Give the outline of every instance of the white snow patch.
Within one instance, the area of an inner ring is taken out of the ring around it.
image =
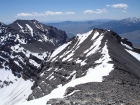
[[[53,72],[47,77],[46,78],[46,79],[50,78],[53,74]]]
[[[140,61],[140,54],[137,53],[126,49],[124,49],[128,52],[138,60]]]
[[[16,38],[14,41],[16,42],[18,39],[19,43],[23,44],[27,44],[26,43],[24,38],[20,38],[19,33],[18,35],[17,33]]]
[[[24,38],[20,39],[17,40],[22,44],[26,44],[26,42]]]
[[[23,63],[25,64],[25,62],[24,62],[22,57],[20,56],[18,56],[19,60]]]
[[[52,76],[48,79],[50,80],[55,77],[53,76]]]
[[[11,47],[12,50],[16,52],[19,52],[23,51],[23,47],[20,47],[20,44],[18,44],[16,45]]]
[[[54,43],[54,39],[52,38],[53,39],[49,39],[49,43],[50,41],[54,46],[55,44]]]
[[[8,63],[9,61],[9,60],[1,56],[0,57],[1,58],[7,61]]]
[[[96,31],[93,36],[91,40],[94,40],[98,35],[99,37],[99,33],[100,32]]]
[[[70,75],[70,76],[75,74],[76,73],[75,69]]]
[[[63,50],[72,42],[67,42],[69,43],[66,43],[56,49],[55,50],[50,57],[50,59],[54,57]]]
[[[49,71],[53,68],[50,68],[45,71]]]
[[[67,61],[70,61],[74,58],[71,58]]]
[[[65,96],[65,97],[70,96],[75,93],[81,90],[74,90],[74,91]]]
[[[23,29],[23,27],[19,24],[17,23],[20,28]]]
[[[105,44],[104,48],[103,46],[101,53],[102,54],[102,58],[101,56],[100,59],[94,62],[97,63],[101,63],[104,65],[102,66],[106,66],[104,64],[105,63],[109,61],[111,61],[111,59],[108,53],[107,45]],[[106,43],[107,43],[107,42],[106,41]]]
[[[44,58],[48,56],[47,53],[49,52],[44,52],[40,54],[38,53],[30,53],[33,55],[42,60],[44,60]]]
[[[75,80],[76,78],[76,74],[74,74],[71,80]]]
[[[69,62],[70,60],[68,60],[68,59],[70,59],[70,57],[72,57],[77,49],[79,48],[81,43],[84,42],[84,40],[86,40],[88,37],[93,32],[93,30],[90,31],[86,33],[83,34],[78,34],[76,36],[77,39],[78,39],[77,43],[72,47],[71,50],[67,51],[64,52],[64,54],[60,56],[59,58],[65,57],[64,56],[66,56],[65,58],[62,59],[62,61],[66,61],[67,59]],[[67,56],[66,56],[67,55]]]
[[[72,52],[68,55],[66,56],[68,57],[63,58],[62,62],[63,61],[67,60],[74,55],[74,53]]]
[[[19,27],[20,27],[22,32],[24,33],[23,27],[19,24],[17,23]]]
[[[121,44],[131,50],[134,49],[128,45],[121,42]]]
[[[79,46],[90,34],[94,31],[92,30],[88,32],[83,34],[77,34],[78,40],[79,42],[77,46]]]
[[[20,62],[14,61],[17,65],[23,69],[23,67],[18,63]]]
[[[101,36],[97,39],[95,40],[97,41],[93,42],[93,45],[83,53],[87,53],[86,57],[87,57],[92,54],[94,54],[98,49],[99,51],[99,47],[101,43],[101,41],[103,37],[104,36]]]
[[[75,45],[70,49],[72,50],[66,51],[62,56],[58,57],[61,58],[65,56],[66,55],[68,56],[62,60],[64,61],[68,59],[73,56],[75,51],[79,48],[81,43],[92,33],[92,30],[88,32],[83,34],[77,34],[76,37],[78,40]]]
[[[87,64],[85,61],[86,61],[86,59],[82,61],[83,60],[79,60],[79,57],[76,61],[75,59],[75,63],[80,63],[81,66],[83,66]]]
[[[15,41],[16,41],[20,38],[18,34],[17,35]]]
[[[67,77],[65,78],[68,79],[77,72],[75,70]]]
[[[87,60],[85,60],[81,62],[81,66],[83,66],[87,64],[85,61]]]
[[[78,59],[76,62],[77,63],[81,63],[83,61]]]
[[[33,30],[27,23],[26,25],[31,32],[31,36],[33,36]]]
[[[42,72],[40,76],[43,76],[44,75],[44,71],[43,74]]]
[[[47,41],[48,41],[48,39],[46,35],[43,35],[44,40]]]
[[[37,67],[39,67],[41,65],[39,64],[32,59],[29,59],[29,62],[33,65]]]
[[[62,84],[61,84],[57,86],[57,88],[62,87]]]
[[[40,38],[38,41],[43,42]]]

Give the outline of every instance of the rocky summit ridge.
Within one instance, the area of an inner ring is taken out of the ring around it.
[[[131,42],[124,38],[122,38],[116,33],[110,30],[104,30],[96,28],[84,34],[78,34],[68,42],[59,47],[52,53],[50,57],[45,63],[45,65],[42,70],[38,75],[38,80],[34,82],[32,89],[32,93],[27,100],[34,100],[23,104],[28,105],[32,105],[30,104],[38,105],[38,103],[45,105],[104,105],[139,105],[139,99],[140,99],[139,95],[140,91],[139,92],[140,82],[140,67],[139,63],[140,57],[139,50],[134,48]],[[21,103],[16,105],[22,105]]]
[[[0,86],[1,84],[0,93],[4,95],[0,97],[0,104],[5,105],[139,105],[140,103],[140,89],[140,50],[133,47],[132,43],[126,39],[121,37],[116,33],[110,30],[105,30],[96,28],[86,33],[82,34],[78,34],[70,40],[66,42],[66,37],[65,32],[62,31],[49,26],[45,26],[37,22],[36,20],[26,21],[17,20],[12,24],[7,27],[6,25],[0,23],[1,29],[1,35],[0,33],[2,43],[0,48],[2,49],[0,53],[1,67],[0,72],[7,75],[1,78]],[[49,46],[44,48],[44,50],[39,50],[40,47],[36,48],[37,45],[41,45],[44,44]],[[3,31],[5,30],[13,30],[11,31]],[[50,47],[52,45],[55,47]]]

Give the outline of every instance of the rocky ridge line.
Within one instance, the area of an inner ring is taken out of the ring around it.
[[[65,98],[59,99],[53,99],[47,102],[48,104],[57,105],[103,105],[101,104],[106,105],[125,104],[123,105],[132,104],[138,104],[139,102],[139,89],[138,91],[140,80],[139,82],[140,75],[139,71],[140,67],[139,65],[139,61],[126,51],[125,49],[134,51],[138,50],[134,48],[131,42],[127,41],[127,39],[123,39],[116,33],[109,30],[95,29],[92,31],[86,36],[76,36],[68,42],[65,48],[60,51],[61,52],[52,57],[45,64],[42,71],[38,76],[38,81],[35,82],[33,88],[32,86],[33,92],[29,97],[29,100],[32,100],[34,98],[39,98],[48,94],[59,85],[61,84],[64,85],[71,81],[73,79],[79,78],[85,76],[89,68],[93,68],[93,69],[101,63],[94,62],[101,58],[107,56],[101,53],[101,52],[105,45],[107,45],[108,52],[111,59],[112,60],[107,63],[112,64],[113,64],[113,69],[109,74],[108,76],[104,76],[102,82],[98,83],[94,82],[83,84],[78,85],[74,87],[72,87],[66,90],[66,94]],[[87,54],[82,53],[84,52],[92,46],[92,44],[95,44],[97,40],[101,39],[101,43],[100,43],[99,47],[98,44],[91,49],[94,50],[98,45],[98,48],[89,56],[87,56],[90,51],[89,50]],[[130,90],[130,94],[124,91]],[[72,95],[71,92],[78,90],[80,91],[74,92]],[[128,45],[131,49],[123,45]],[[75,53],[72,56],[71,53]],[[91,39],[94,37],[93,41]],[[132,99],[132,96],[136,96],[134,97]],[[81,38],[82,40],[78,40]]]

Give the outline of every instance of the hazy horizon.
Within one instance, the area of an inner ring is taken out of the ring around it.
[[[68,22],[68,21],[73,22],[82,22],[95,21],[107,21],[116,20],[120,20],[130,18],[138,18],[136,17],[125,17],[127,18],[117,19],[100,19],[86,20],[69,20],[55,21],[40,21],[36,19],[17,19],[10,22],[4,22],[0,21],[1,22],[5,24],[10,24],[17,20],[36,20],[42,23],[55,23]]]

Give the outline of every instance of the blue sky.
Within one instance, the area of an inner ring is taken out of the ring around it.
[[[92,20],[99,19],[121,19],[131,17],[135,17],[140,18],[140,12],[139,14],[140,6],[140,0],[0,0],[0,5],[1,3],[0,10],[0,22],[9,23],[14,21],[17,19],[35,19],[42,22],[51,22],[64,21],[68,20],[75,21]]]

